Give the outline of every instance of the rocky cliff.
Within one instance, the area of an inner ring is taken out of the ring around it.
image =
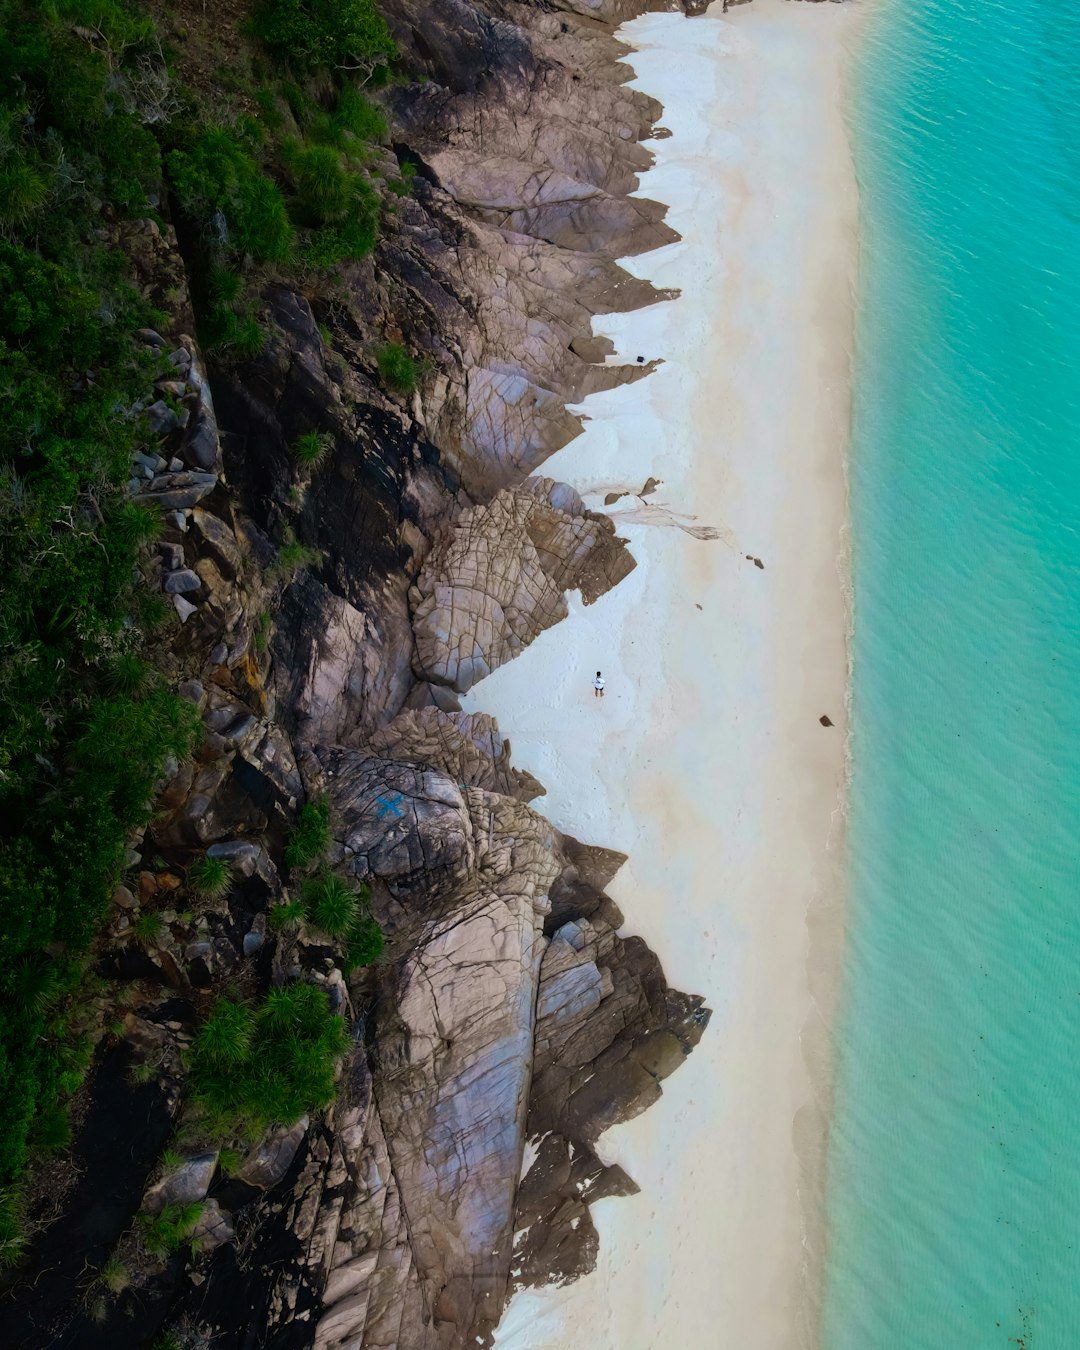
[[[175,679],[202,716],[197,753],[164,783],[152,829],[133,842],[129,882],[118,890],[102,960],[133,985],[120,1042],[105,1053],[83,1147],[91,1164],[94,1133],[130,1130],[135,1111],[150,1122],[115,1180],[119,1208],[97,1233],[72,1220],[79,1189],[57,1199],[65,1240],[46,1239],[37,1281],[17,1296],[14,1344],[145,1344],[164,1325],[181,1345],[442,1348],[488,1344],[512,1288],[574,1278],[595,1264],[594,1199],[634,1190],[632,1178],[601,1163],[593,1147],[602,1130],[645,1109],[696,1043],[709,1019],[700,999],[669,990],[657,962],[603,891],[623,857],[559,833],[530,803],[543,793],[490,717],[462,714],[456,698],[566,615],[567,590],[594,601],[635,566],[624,541],[568,487],[536,473],[581,427],[567,407],[593,391],[649,375],[650,364],[604,365],[610,344],[590,331],[593,315],[652,303],[659,296],[613,261],[672,240],[662,207],[634,194],[660,107],[628,87],[613,27],[641,8],[634,0],[529,4],[506,0],[392,0],[383,9],[416,80],[389,93],[397,161],[415,166],[415,187],[370,258],[351,267],[334,295],[267,280],[263,296],[270,341],[257,359],[207,361],[192,338],[184,239],[148,220],[117,237],[174,325],[141,336],[172,368],[146,397],[164,440],[160,456],[133,464],[132,494],[163,510],[159,584],[181,621],[169,643]],[[206,1199],[191,1262],[142,1263],[132,1278],[138,1321],[106,1308],[99,1328],[65,1284],[131,1221],[163,1134],[184,1116],[185,1050],[209,996],[227,987],[250,993],[298,975],[321,984],[356,1032],[332,1108],[263,1137],[227,1169],[195,1143],[164,1167],[141,1208]],[[299,806],[316,797],[329,801],[333,866],[365,887],[387,945],[379,962],[347,976],[326,937],[303,923],[274,929],[266,920],[296,884],[282,851]],[[233,889],[193,916],[168,900],[186,861],[200,850],[229,863]],[[371,354],[388,338],[411,352],[422,375],[408,396],[388,391]],[[140,912],[152,904],[163,925],[152,941],[130,942]],[[300,468],[290,447],[314,432],[326,453]],[[118,1070],[132,1054],[146,1069],[135,1087]]]

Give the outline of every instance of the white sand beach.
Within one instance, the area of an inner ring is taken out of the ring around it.
[[[570,617],[471,692],[465,706],[494,713],[514,746],[514,759],[548,786],[539,808],[571,834],[630,854],[611,890],[633,931],[653,945],[673,986],[706,995],[714,1020],[688,1064],[665,1083],[663,1102],[602,1140],[604,1157],[621,1162],[642,1187],[640,1196],[599,1202],[600,1267],[574,1286],[517,1296],[498,1335],[499,1350],[781,1350],[813,1344],[814,1268],[820,1254],[821,1147],[829,1087],[823,1030],[839,962],[839,859],[843,827],[848,627],[845,458],[848,433],[856,197],[841,100],[854,7],[755,0],[752,6],[695,18],[653,13],[625,27],[638,86],[662,101],[671,138],[655,141],[656,168],[643,179],[641,194],[666,202],[683,241],[631,262],[631,271],[683,292],[679,300],[601,322],[624,360],[663,358],[652,378],[589,399],[586,433],[550,459],[541,471],[572,484],[597,508],[608,491],[637,492],[651,475],[663,483],[645,502],[632,495],[609,508],[640,564],[629,579],[589,609],[573,598]],[[608,682],[604,700],[594,698],[590,680],[599,668]],[[713,540],[694,538],[674,522],[717,530]]]

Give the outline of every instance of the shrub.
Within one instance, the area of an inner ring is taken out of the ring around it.
[[[232,884],[232,868],[225,858],[205,856],[192,863],[188,869],[187,878],[188,887],[199,900],[218,900],[230,891]]]
[[[343,1020],[331,1012],[325,991],[300,981],[272,991],[257,1009],[220,998],[192,1044],[189,1059],[192,1096],[203,1112],[208,1130],[219,1137],[256,1138],[273,1124],[291,1125],[304,1114],[322,1108],[332,1102],[337,1061],[352,1044]],[[237,1041],[226,1041],[223,1055],[220,1044],[205,1035],[208,1026],[222,1018],[230,1020],[243,1017],[251,1036],[241,1057],[236,1057]]]
[[[284,858],[288,868],[303,869],[320,857],[328,845],[330,837],[329,820],[329,805],[324,798],[310,800],[301,807],[285,848]]]
[[[330,268],[342,263],[359,260],[369,255],[373,249],[378,236],[378,221],[379,205],[377,196],[367,183],[357,179],[356,194],[352,209],[347,219],[340,224],[323,226],[312,231],[308,242],[303,251],[303,257],[309,265],[319,268]]]
[[[325,66],[354,68],[368,71],[393,59],[394,46],[385,22],[376,12],[372,0],[260,0],[255,9],[253,24],[255,34],[283,59],[301,67]]]
[[[308,222],[314,224],[332,223],[343,220],[348,213],[355,194],[358,177],[344,168],[340,155],[333,147],[326,145],[313,145],[296,150],[290,157],[290,167],[296,183],[299,211]]]
[[[235,130],[227,128],[203,128],[189,135],[185,145],[166,156],[166,163],[175,193],[186,213],[201,224],[209,241],[238,253],[249,253],[258,261],[281,261],[287,256],[294,236],[281,190],[267,174]]]
[[[358,911],[358,898],[339,877],[328,871],[305,881],[302,892],[306,916],[314,926],[331,937],[342,937],[350,931],[356,922]]]
[[[402,345],[394,343],[385,343],[376,351],[376,361],[381,378],[388,388],[398,393],[409,394],[415,389],[419,373],[416,363]]]

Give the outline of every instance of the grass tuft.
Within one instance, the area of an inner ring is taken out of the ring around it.
[[[203,1212],[203,1202],[184,1205],[167,1205],[157,1216],[141,1215],[139,1221],[143,1243],[152,1255],[164,1258],[177,1253],[189,1242]]]
[[[125,1292],[131,1284],[131,1275],[127,1266],[118,1258],[114,1256],[109,1258],[101,1268],[99,1274],[99,1280],[112,1295],[117,1296]]]
[[[240,1169],[244,1160],[244,1155],[237,1150],[229,1148],[222,1148],[219,1153],[218,1164],[223,1177],[228,1178],[234,1176]]]
[[[298,437],[292,448],[293,458],[299,466],[311,469],[317,468],[325,459],[333,445],[333,437],[327,433],[319,433],[312,431]]]
[[[385,944],[384,934],[376,920],[368,912],[361,912],[347,936],[344,955],[346,970],[352,970],[371,965],[382,955]]]
[[[352,1044],[343,1020],[331,1012],[325,991],[299,980],[269,993],[261,1005],[252,1009],[220,998],[194,1040],[189,1056],[190,1082],[193,1099],[201,1109],[206,1130],[214,1137],[256,1139],[272,1124],[292,1125],[302,1114],[325,1107],[334,1098],[336,1063]],[[242,1007],[247,1033],[242,1054],[237,1054],[239,1042],[233,1041],[226,1056],[221,1053],[220,1038],[208,1038],[206,1029],[223,1017],[234,1018]]]
[[[204,856],[191,864],[187,873],[187,883],[189,889],[196,898],[206,901],[216,901],[228,894],[232,886],[232,869],[227,859],[218,857]]]
[[[31,1142],[37,1148],[46,1153],[62,1152],[70,1146],[73,1135],[72,1122],[68,1108],[60,1102],[51,1102],[41,1110],[35,1121],[31,1135]]]
[[[12,1185],[0,1189],[0,1271],[18,1263],[24,1254],[28,1239],[25,1227],[24,1212],[24,1197],[20,1186]]]
[[[284,854],[284,859],[289,869],[302,869],[308,867],[323,854],[330,841],[329,806],[324,798],[309,800],[299,811],[296,822],[290,833]]]
[[[138,916],[132,923],[130,930],[130,935],[135,942],[147,949],[155,948],[160,944],[166,933],[166,926],[159,913],[147,911]]]
[[[338,877],[328,871],[305,881],[301,892],[307,917],[314,926],[331,937],[341,937],[348,933],[356,921],[358,913],[358,896]]]
[[[267,917],[267,923],[272,932],[280,932],[300,924],[305,916],[305,910],[302,901],[294,900],[282,904],[278,904],[269,910]]]
[[[244,1062],[251,1048],[255,1031],[255,1020],[248,1005],[220,997],[196,1037],[192,1049],[193,1055],[201,1062],[227,1068]]]
[[[420,374],[418,365],[402,345],[394,343],[384,343],[376,352],[376,361],[380,375],[385,385],[396,393],[409,394],[415,389]]]

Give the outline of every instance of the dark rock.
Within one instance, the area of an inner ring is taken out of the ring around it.
[[[163,542],[158,545],[158,551],[162,557],[163,565],[170,571],[183,567],[185,558],[183,545],[177,543]]]
[[[167,595],[182,595],[197,592],[202,588],[202,582],[195,572],[185,568],[166,574],[163,580],[163,588]]]
[[[178,414],[163,401],[159,400],[146,409],[146,415],[152,430],[159,435],[167,435],[179,426]]]
[[[216,1199],[210,1199],[205,1204],[199,1219],[191,1235],[200,1252],[209,1252],[226,1243],[232,1242],[235,1238],[231,1215],[222,1209]]]
[[[179,457],[194,469],[212,470],[217,467],[219,460],[218,430],[212,412],[200,403],[189,421],[179,451]]]
[[[141,504],[158,506],[163,510],[182,510],[192,508],[214,489],[218,481],[216,475],[207,473],[184,472],[160,474],[153,478],[145,489],[135,495],[135,500]]]
[[[206,698],[206,692],[202,683],[197,680],[190,680],[181,684],[177,691],[179,695],[201,708]]]
[[[186,1205],[198,1202],[205,1198],[217,1166],[219,1154],[215,1151],[189,1158],[178,1168],[167,1174],[149,1188],[143,1196],[141,1208],[145,1213],[156,1214],[169,1205]]]
[[[223,577],[234,581],[240,569],[240,546],[233,531],[218,517],[210,512],[197,507],[191,513],[190,528],[202,551],[212,557]]]
[[[248,1155],[236,1174],[237,1181],[265,1190],[275,1185],[287,1174],[310,1124],[309,1117],[305,1115],[291,1127],[279,1127],[270,1131]]]
[[[121,908],[127,910],[133,909],[137,903],[132,893],[126,886],[120,885],[115,888],[112,897],[112,903]]]

